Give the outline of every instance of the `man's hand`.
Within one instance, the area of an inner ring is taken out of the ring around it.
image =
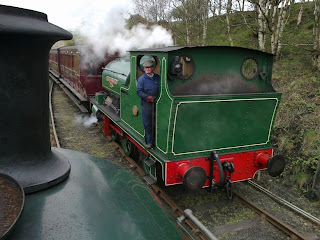
[[[152,96],[148,96],[146,100],[148,102],[154,102],[154,97]]]

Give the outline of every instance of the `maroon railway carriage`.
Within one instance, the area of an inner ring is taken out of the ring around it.
[[[103,60],[97,62],[96,57],[94,61],[84,57],[87,56],[88,47],[84,45],[77,46],[70,46],[55,48],[50,49],[49,62],[49,69],[51,73],[58,77],[61,82],[67,87],[85,108],[89,109],[89,98],[95,95],[95,93],[103,90],[102,85],[102,68],[117,57],[117,54],[112,55],[106,54]],[[82,52],[86,52],[86,54],[82,54]]]

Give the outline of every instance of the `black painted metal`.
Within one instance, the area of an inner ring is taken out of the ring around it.
[[[26,193],[38,191],[56,184],[68,176],[70,169],[70,164],[65,157],[51,149],[49,125],[48,88],[48,56],[51,46],[57,41],[63,39],[72,39],[72,34],[52,24],[48,23],[46,14],[29,10],[0,5],[0,106],[0,171],[14,177],[23,187]]]

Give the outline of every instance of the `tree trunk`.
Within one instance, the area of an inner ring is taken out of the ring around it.
[[[297,26],[299,26],[301,22],[304,9],[304,6],[305,0],[301,0],[300,9],[297,20]]]
[[[242,12],[244,11],[245,0],[239,1],[241,0],[237,0],[239,8],[239,11]]]
[[[258,38],[259,48],[261,51],[265,51],[266,39],[266,29],[267,21],[266,17],[268,16],[269,2],[268,0],[259,0],[257,8],[258,14],[258,20],[257,18],[258,24]]]
[[[280,31],[281,31],[284,19],[285,11],[286,13],[285,6],[286,2],[287,4],[287,0],[285,0],[281,2],[280,13],[279,11],[277,25],[276,29],[274,33],[274,42],[275,46],[274,51],[278,51],[277,50],[279,46],[280,35]],[[274,54],[276,54],[276,52],[271,52]]]
[[[272,1],[270,9],[272,9],[271,26],[271,53],[275,55],[276,55],[279,59],[282,48],[281,44],[284,28],[285,27],[287,22],[290,15],[290,9],[293,4],[294,4],[294,0],[285,0],[281,1],[281,6],[279,9],[278,2],[274,1]],[[268,5],[267,8],[269,8]],[[277,22],[276,20],[277,17]]]
[[[188,17],[189,17],[188,13],[189,14],[188,10],[187,1],[185,0],[179,0],[181,1],[177,1],[181,3],[183,11],[183,20],[185,24],[186,34],[186,45],[189,46],[190,44],[190,33],[189,22]]]
[[[233,42],[231,34],[231,31],[229,19],[229,14],[226,14],[227,28],[228,35],[230,44],[230,46],[233,46]]]
[[[202,7],[203,8],[202,11],[202,16],[203,14],[202,19],[202,45],[204,46],[206,42],[207,32],[208,17],[209,1],[210,0],[203,0]]]
[[[221,15],[222,7],[222,0],[219,0],[218,9],[218,15]]]
[[[273,10],[272,14],[271,25],[272,30],[271,33],[271,53],[274,54],[276,53],[277,45],[276,41],[275,40],[276,33],[275,28],[275,20],[278,13],[278,5],[274,3],[276,2],[274,1],[272,1],[272,4],[271,9]]]
[[[189,46],[190,44],[190,33],[189,29],[188,16],[188,11],[186,7],[185,10],[185,18],[186,34],[186,45]]]
[[[313,36],[313,48],[317,54],[317,52],[319,48],[319,4],[318,0],[315,0],[314,3],[315,4],[314,9],[314,19]],[[317,59],[317,55],[315,56]]]
[[[290,9],[293,4],[294,4],[294,0],[287,0],[283,3],[280,16],[279,20],[280,20],[279,30],[278,28],[277,33],[277,50],[276,54],[278,59],[280,58],[280,54],[282,49],[282,45],[281,44],[284,28],[289,18],[290,14]]]
[[[233,42],[231,34],[231,30],[229,18],[232,6],[232,0],[228,0],[227,5],[226,21],[227,23],[227,31],[230,44],[230,46],[233,46]]]
[[[319,25],[320,4],[320,0],[315,0],[314,16],[314,26],[313,33],[314,41],[313,45],[314,51],[314,64],[317,68],[319,72],[320,69],[320,36],[319,31],[320,23]]]

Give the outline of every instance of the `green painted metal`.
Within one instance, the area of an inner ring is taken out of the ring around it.
[[[194,71],[191,77],[181,80],[175,75],[169,74],[168,83],[168,87],[173,94],[175,91],[179,92],[175,95],[184,95],[183,90],[197,88],[199,84],[204,82],[209,84],[203,86],[204,90],[214,87],[214,94],[241,93],[246,91],[253,92],[267,92],[274,91],[271,84],[272,64],[272,55],[258,51],[243,48],[221,47],[204,47],[198,48],[182,49],[169,53],[168,59],[169,63],[173,62],[176,56],[185,57],[190,57],[194,64]],[[253,59],[257,64],[258,69],[256,69],[258,74],[253,79],[247,80],[241,73],[242,64],[247,59]],[[202,88],[193,95],[205,95],[201,93]],[[180,87],[182,91],[177,91]]]
[[[253,95],[231,96],[215,99],[210,98],[200,99],[195,98],[175,99],[175,105],[174,122],[172,144],[172,152],[174,156],[193,154],[209,153],[214,149],[223,152],[243,151],[249,149],[270,147],[271,131],[276,111],[280,98],[280,94],[263,94],[261,95]]]
[[[128,84],[130,80],[129,78],[130,70],[130,62],[129,58],[118,58],[106,65],[102,74],[102,86],[107,90],[117,94],[118,96],[120,93],[120,87],[124,84]]]
[[[96,94],[95,92],[95,97],[98,104],[103,104],[106,97],[107,96],[106,93],[102,92],[97,92]]]
[[[183,239],[171,220],[164,212],[145,185],[133,175],[103,159],[74,151],[62,149],[56,149],[70,160],[72,168],[69,178],[55,187],[26,196],[25,205],[22,215],[7,239],[12,239],[16,240],[25,239],[92,239],[96,240],[113,239],[156,239],[179,239]]]

